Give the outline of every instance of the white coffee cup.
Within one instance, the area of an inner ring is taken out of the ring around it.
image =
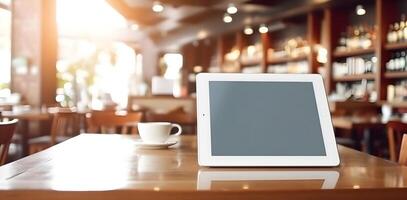
[[[138,128],[139,134],[143,142],[147,143],[158,144],[166,142],[169,138],[171,136],[177,136],[181,134],[182,130],[181,126],[178,124],[166,122],[148,122],[144,123],[138,123]],[[178,128],[178,132],[172,135],[170,135],[171,131],[174,127]]]

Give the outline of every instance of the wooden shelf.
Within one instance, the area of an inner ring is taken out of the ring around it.
[[[398,79],[407,78],[407,71],[403,71],[399,72],[387,72],[384,74],[385,78],[392,79]]]
[[[350,100],[346,100],[344,101],[329,101],[329,107],[331,112],[336,112],[334,111],[346,109],[348,110],[355,109],[368,109],[377,108],[378,106],[377,104],[373,102],[363,101]]]
[[[393,50],[406,49],[407,47],[407,42],[403,42],[401,43],[389,43],[385,45],[385,49],[389,50]]]
[[[339,82],[344,82],[359,81],[365,79],[370,80],[374,80],[375,78],[375,74],[371,73],[369,74],[364,74],[352,75],[348,75],[341,77],[333,77],[334,81]]]
[[[309,57],[306,55],[301,55],[303,56],[293,57],[276,58],[274,59],[268,59],[267,64],[269,65],[285,63],[290,62],[296,62],[305,60]]]
[[[374,53],[375,50],[374,47],[370,47],[372,48],[364,49],[358,49],[342,51],[335,51],[334,50],[333,55],[335,58],[339,58],[350,57],[357,56],[361,55]]]
[[[381,101],[377,104],[382,105],[387,105],[398,108],[407,108],[407,101],[392,101],[394,102],[386,101]]]

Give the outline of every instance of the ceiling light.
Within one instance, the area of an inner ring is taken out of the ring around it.
[[[259,30],[260,33],[267,33],[268,32],[268,28],[265,24],[261,24],[263,25],[260,25]]]
[[[193,67],[193,71],[196,73],[199,73],[203,71],[203,67],[198,65],[197,65]]]
[[[244,28],[244,34],[249,35],[253,34],[254,31],[253,30],[251,27],[248,26]]]
[[[367,14],[366,13],[366,11],[362,5],[357,5],[356,8],[356,14],[360,16],[363,15]]]
[[[224,18],[223,16],[223,21],[226,23],[231,23],[233,19],[232,18],[228,13],[225,13]]]
[[[131,30],[135,31],[139,30],[139,25],[137,24],[131,24],[130,27]]]
[[[153,4],[152,9],[154,12],[159,13],[163,11],[164,10],[164,6],[161,2],[157,1],[156,0]]]
[[[208,36],[208,32],[204,30],[202,30],[198,32],[197,35],[198,39],[204,39]]]
[[[234,4],[229,4],[227,9],[227,13],[232,14],[233,14],[237,13],[238,9],[237,8]]]

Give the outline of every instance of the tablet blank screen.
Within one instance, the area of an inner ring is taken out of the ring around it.
[[[224,81],[210,81],[209,84],[212,156],[326,156],[320,123],[312,82],[268,82]]]

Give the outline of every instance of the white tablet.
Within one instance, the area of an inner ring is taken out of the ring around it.
[[[309,74],[304,75],[294,74],[226,74],[202,73],[197,76],[198,152],[198,163],[202,166],[330,166],[339,166],[339,158],[326,96],[321,75]]]
[[[317,189],[335,189],[339,177],[339,173],[335,171],[261,171],[218,171],[213,171],[199,170],[197,188],[199,190],[224,190],[236,188],[262,190],[284,190],[288,188]]]

